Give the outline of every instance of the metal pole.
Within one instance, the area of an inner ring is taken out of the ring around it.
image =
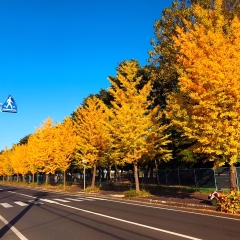
[[[237,167],[235,167],[235,172],[237,185],[238,190],[239,192],[239,183],[238,176]]]
[[[215,188],[217,192],[218,189],[216,178],[216,175],[215,170],[213,170],[214,178]]]

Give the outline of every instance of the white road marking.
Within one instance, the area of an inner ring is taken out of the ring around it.
[[[169,234],[181,237],[188,239],[195,240],[201,240],[201,239],[178,233],[166,230],[154,227],[130,221],[119,218],[114,217],[98,213],[90,211],[83,209],[78,208],[56,202],[56,204],[62,206],[73,209],[84,212],[95,215],[103,217],[114,220],[130,224],[153,230],[166,233]]]
[[[70,201],[62,199],[54,199],[52,200],[63,202],[70,202]]]
[[[15,202],[14,203],[21,206],[28,206],[30,204],[23,203],[25,202],[17,201]]]
[[[0,205],[4,207],[4,208],[8,208],[13,207],[13,206],[7,203],[0,203]]]
[[[28,195],[15,192],[11,191],[7,191],[9,192],[20,195],[29,197],[33,198],[37,198],[36,197]]]
[[[206,216],[217,218],[227,219],[231,220],[240,221],[240,219],[228,217],[216,215],[208,214],[204,213],[200,213],[184,210],[168,208],[164,207],[160,207],[149,205],[139,204],[127,202],[115,200],[109,199],[104,199],[107,201],[113,202],[117,202],[123,204],[138,206],[149,208],[159,209],[167,211],[171,211],[180,212],[184,213],[197,215]],[[10,192],[26,196],[33,198],[37,198],[32,196],[19,193],[11,191],[7,191]],[[78,196],[80,195],[72,195],[70,196],[75,196],[79,199],[85,199],[87,198],[82,198]],[[50,200],[47,202],[53,203],[55,202]],[[41,200],[43,199],[38,199]],[[81,194],[80,196],[82,196]]]
[[[216,215],[209,214],[203,213],[199,213],[185,210],[175,209],[163,207],[154,206],[150,205],[138,204],[137,203],[125,202],[116,200],[106,199],[106,201],[115,202],[128,205],[132,205],[137,206],[149,208],[159,209],[167,211],[179,212],[191,214],[205,216],[219,218],[225,219],[232,220],[240,221],[240,219],[228,217]]]
[[[78,199],[68,198],[64,198],[71,201],[78,201],[76,202],[84,201],[82,199]]]
[[[97,200],[108,200],[103,198],[90,197],[85,197],[87,198]]]
[[[39,200],[44,201],[50,203],[56,203],[58,202],[46,199],[39,198]]]
[[[44,204],[38,201],[33,200],[29,200],[27,201],[36,205],[39,205]]]
[[[81,200],[94,201],[93,199],[83,198],[77,198]]]
[[[13,226],[5,219],[0,215],[0,220],[9,227],[10,231],[11,229],[13,233],[14,232],[15,235],[21,240],[29,240],[21,233]]]

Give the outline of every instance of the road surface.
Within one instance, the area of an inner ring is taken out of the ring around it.
[[[240,217],[225,214],[221,214],[193,212],[187,210],[170,207],[160,206],[102,197],[96,197],[87,195],[75,195],[52,192],[27,188],[22,188],[0,185],[0,239],[5,240],[56,240],[99,240],[103,239],[112,240],[134,240],[159,239],[168,240],[189,239],[196,240],[200,239],[235,240],[240,239]]]

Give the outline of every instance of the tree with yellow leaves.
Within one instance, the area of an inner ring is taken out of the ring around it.
[[[140,89],[139,88],[141,77],[137,77],[138,70],[138,66],[137,62],[133,60],[134,61],[126,61],[121,64],[118,70],[117,75],[118,84],[110,79],[112,86],[109,90],[114,99],[112,102],[113,107],[112,109],[114,116],[110,123],[111,127],[111,131],[114,139],[114,146],[119,155],[119,158],[123,159],[123,162],[133,164],[134,168],[134,174],[136,189],[139,192],[138,163],[142,158],[142,157],[154,150],[154,145],[161,145],[163,150],[167,140],[164,135],[164,131],[168,126],[163,124],[161,127],[160,122],[162,116],[159,107],[152,108],[153,102],[149,100],[149,96],[152,86],[150,81]],[[156,149],[161,153],[161,148],[157,147]],[[154,137],[155,133],[159,138]]]
[[[111,136],[109,130],[106,125],[109,120],[110,116],[110,112],[106,105],[103,102],[103,101],[94,96],[92,98],[88,98],[85,105],[78,108],[75,113],[73,118],[74,122],[74,127],[78,137],[77,146],[76,158],[81,166],[84,164],[83,161],[93,167],[92,187],[95,187],[95,180],[97,163],[105,158],[105,154],[109,147],[111,143]]]
[[[46,175],[46,183],[48,183],[49,179],[49,174],[53,174],[58,168],[57,158],[58,142],[58,136],[56,128],[58,128],[53,124],[53,120],[51,118],[47,118],[41,126],[39,127],[38,132],[38,155],[37,153],[39,167],[40,165],[42,169],[42,170]]]
[[[51,118],[47,118],[44,122],[45,123],[41,124],[39,128],[37,128],[35,133],[30,136],[28,143],[28,158],[30,163],[31,169],[33,176],[36,172],[40,171],[45,173],[46,175],[46,183],[48,183],[50,173],[55,173],[58,167],[56,155],[58,144],[56,127],[53,123],[53,121]],[[34,175],[33,177],[33,182],[34,180]]]
[[[36,173],[42,170],[42,165],[40,165],[39,158],[39,147],[38,149],[39,143],[39,135],[40,133],[38,129],[35,130],[37,131],[33,134],[31,134],[28,140],[27,147],[27,154],[26,158],[28,163],[28,171],[30,171],[33,175],[32,181],[34,182],[34,177]]]
[[[17,181],[19,181],[19,175],[20,173],[23,177],[24,180],[24,176],[28,173],[29,169],[29,165],[27,159],[27,145],[14,145],[12,149],[11,159],[12,167],[14,171],[15,174],[17,174]]]
[[[14,173],[14,168],[13,170],[11,159],[12,151],[6,147],[4,151],[0,154],[0,166],[1,170],[0,170],[4,178],[4,176],[7,176],[8,178],[9,181],[10,179]]]
[[[64,174],[63,182],[65,188],[66,178],[66,171],[68,168],[71,162],[74,153],[76,148],[77,141],[77,137],[75,131],[73,127],[73,121],[69,118],[65,118],[63,123],[58,123],[57,127],[55,128],[56,134],[56,138],[55,140],[57,144],[55,161],[57,164],[57,168],[63,172]]]
[[[184,135],[196,142],[192,148],[194,152],[206,154],[209,158],[207,159],[214,162],[216,166],[221,166],[227,163],[230,165],[230,179],[231,189],[236,190],[237,188],[234,164],[239,156],[240,144],[240,86],[239,82],[240,76],[240,70],[239,66],[240,60],[240,23],[239,18],[235,16],[232,20],[225,18],[222,9],[223,0],[215,0],[213,9],[204,9],[197,4],[193,5],[194,21],[185,21],[188,29],[177,28],[178,36],[174,38],[175,48],[179,49],[178,60],[180,64],[178,71],[180,76],[179,81],[180,91],[173,93],[168,101],[168,109],[167,113],[168,117],[172,119],[174,124],[179,127],[184,131]]]

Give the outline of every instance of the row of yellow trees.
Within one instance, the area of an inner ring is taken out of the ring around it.
[[[164,160],[170,160],[172,151],[168,149],[169,137],[166,130],[171,125],[191,142],[191,151],[204,156],[207,161],[213,161],[215,166],[219,166],[229,163],[231,171],[231,188],[236,190],[236,174],[233,168],[239,157],[240,145],[240,82],[240,19],[231,12],[231,17],[225,17],[224,0],[215,0],[210,8],[204,8],[197,4],[191,4],[192,17],[183,20],[175,30],[176,34],[170,41],[165,42],[175,54],[175,61],[167,63],[171,69],[175,69],[178,77],[178,84],[173,83],[165,104],[156,106],[150,96],[156,76],[154,71],[150,74],[153,78],[142,87],[141,78],[138,74],[138,67],[136,61],[126,61],[119,66],[116,79],[109,79],[111,85],[109,92],[113,100],[110,107],[106,106],[103,101],[95,97],[90,98],[76,110],[71,120],[67,118],[63,124],[54,125],[49,118],[30,138],[27,146],[14,146],[12,150],[7,150],[1,155],[0,170],[2,174],[25,174],[28,170],[33,174],[40,170],[47,174],[58,169],[65,172],[73,158],[79,166],[83,160],[93,167],[93,179],[92,186],[94,186],[96,167],[102,164],[113,165],[133,164],[137,192],[139,188],[137,169],[138,162],[147,159],[152,159],[156,156]]]
[[[73,159],[77,165],[82,165],[83,161],[93,168],[92,188],[95,186],[96,167],[103,165],[123,165],[131,162],[134,166],[134,173],[136,185],[136,190],[139,191],[139,185],[137,169],[137,165],[140,160],[152,158],[158,153],[162,159],[167,160],[171,158],[171,151],[166,148],[169,135],[165,134],[168,125],[161,122],[162,112],[158,107],[152,107],[153,103],[149,98],[152,83],[148,82],[141,90],[137,87],[140,83],[141,77],[137,77],[138,69],[138,64],[134,61],[126,61],[120,68],[117,74],[117,78],[120,84],[111,81],[112,86],[109,90],[114,99],[112,102],[112,107],[108,108],[101,100],[95,97],[88,98],[85,104],[81,106],[76,110],[72,119],[66,118],[62,124],[53,125],[52,119],[48,118],[43,125],[38,128],[35,133],[30,136],[27,145],[15,145],[13,149],[4,151],[1,155],[0,168],[0,174],[5,175],[20,174],[24,175],[29,172],[35,174],[40,171],[46,174],[54,173],[57,169],[65,173]]]
[[[71,162],[73,153],[76,148],[76,143],[77,139],[73,127],[72,121],[70,118],[66,118],[62,124],[53,125],[53,122],[51,118],[48,118],[40,127],[36,129],[36,132],[29,137],[28,144],[24,145],[14,145],[11,150],[5,149],[0,156],[0,175],[6,176],[4,175],[10,176],[14,174],[18,176],[20,174],[24,176],[30,172],[33,174],[33,182],[34,180],[34,175],[39,172],[44,172],[47,177],[46,181],[48,181],[49,173],[53,173],[57,170],[61,170],[64,174],[68,168]],[[65,183],[65,174],[64,175],[64,185]]]

